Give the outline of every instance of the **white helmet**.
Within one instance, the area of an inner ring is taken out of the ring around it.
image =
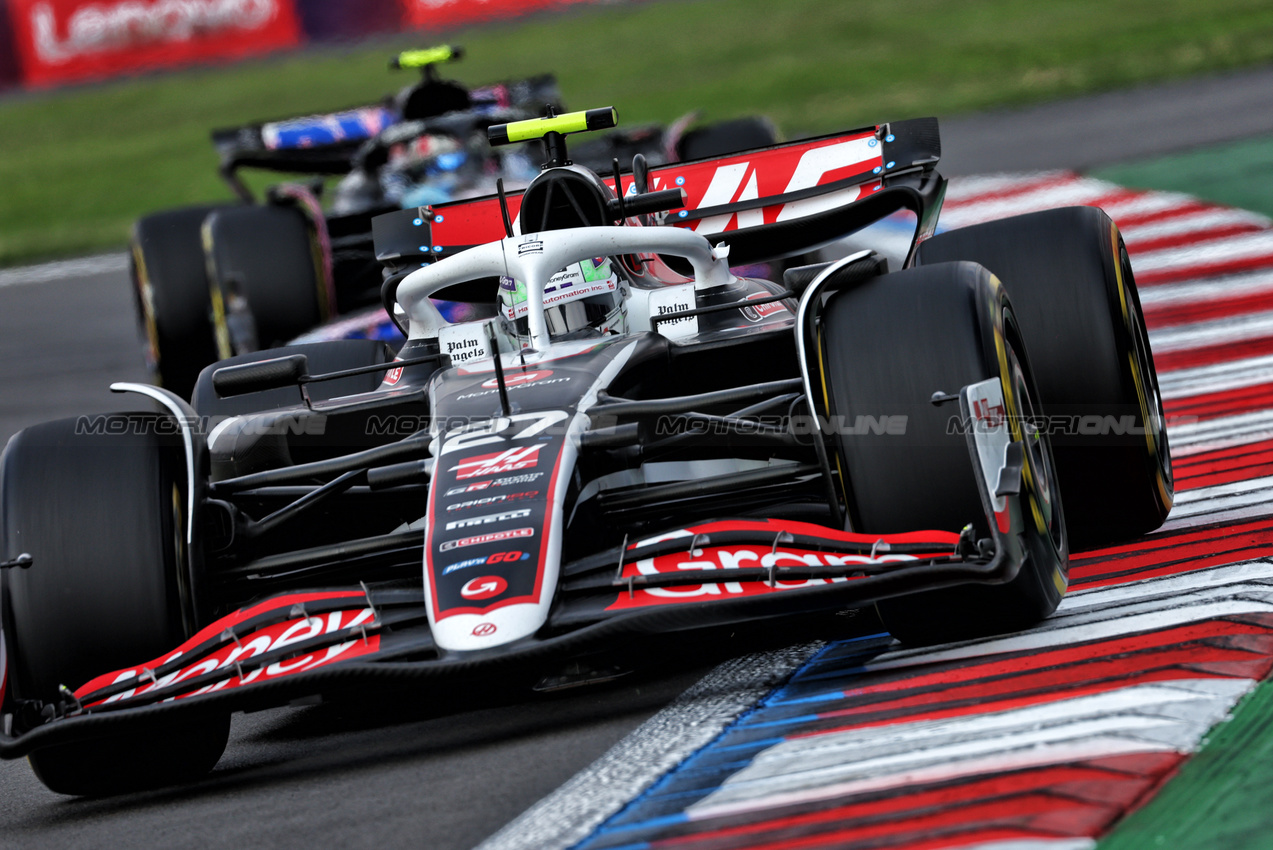
[[[544,292],[544,311],[550,338],[556,341],[627,333],[627,313],[616,263],[604,256],[571,264],[547,280]],[[524,341],[529,338],[527,294],[524,282],[502,276],[499,288],[499,312],[502,324],[509,335]]]

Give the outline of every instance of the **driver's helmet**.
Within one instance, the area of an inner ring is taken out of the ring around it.
[[[546,323],[551,338],[555,341],[587,338],[627,333],[627,314],[617,264],[607,257],[598,257],[571,264],[550,278],[545,286],[544,301]],[[499,288],[499,314],[506,333],[523,340],[530,338],[525,282],[502,276]]]

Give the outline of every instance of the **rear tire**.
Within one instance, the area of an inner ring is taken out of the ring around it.
[[[1071,540],[1076,547],[1094,547],[1142,535],[1162,525],[1173,503],[1174,489],[1165,419],[1146,328],[1126,248],[1116,226],[1099,208],[1070,206],[948,231],[921,244],[917,257],[920,265],[967,259],[989,268],[1007,287],[1030,350],[1044,414],[1068,425],[1051,435]],[[1118,423],[1118,428],[1084,434],[1083,424]]]
[[[200,370],[217,358],[201,232],[204,219],[219,207],[201,206],[155,213],[137,220],[131,232],[130,271],[146,361],[155,382],[187,399]]]
[[[326,319],[330,313],[321,271],[321,257],[311,225],[303,213],[294,206],[263,205],[223,210],[209,216],[204,226],[209,259],[210,289],[218,355],[222,358],[283,345]]]
[[[972,263],[950,263],[877,277],[831,296],[823,312],[824,383],[831,417],[842,416],[845,426],[833,438],[853,530],[880,534],[925,529],[958,531],[971,522],[980,538],[990,536],[966,437],[950,423],[960,413],[953,403],[933,405],[934,392],[956,393],[964,386],[993,378],[1001,380],[1015,440],[1025,440],[1023,418],[1031,416],[1033,391],[1028,361],[1007,296],[987,270]],[[1014,580],[1002,585],[967,585],[887,599],[876,606],[887,630],[907,644],[925,644],[1020,630],[1036,624],[1054,611],[1064,593],[1068,576],[1065,522],[1053,487],[1051,458],[1045,437],[1028,453],[1023,498],[1035,520],[1026,530],[1027,558]],[[881,416],[906,417],[904,430],[870,428]]]
[[[767,119],[756,117],[744,117],[714,124],[686,132],[677,145],[677,153],[682,161],[717,157],[776,144],[779,138],[774,127]]]
[[[61,684],[74,689],[96,676],[136,664],[151,663],[193,633],[194,623],[185,548],[186,476],[183,450],[174,419],[151,414],[115,414],[53,421],[23,430],[10,441],[0,462],[0,505],[5,559],[27,551],[35,562],[30,569],[5,571],[2,584],[6,634],[13,663],[12,691],[17,698],[56,702]],[[225,747],[229,715],[214,715],[89,742],[61,745],[33,752],[29,759],[40,781],[59,793],[100,795],[150,787],[191,778],[210,770]]]

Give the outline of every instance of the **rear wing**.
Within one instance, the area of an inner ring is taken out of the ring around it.
[[[364,143],[402,120],[402,114],[390,97],[381,103],[353,107],[326,113],[304,115],[214,130],[210,136],[220,159],[220,173],[241,197],[246,190],[237,183],[236,171],[244,166],[288,174],[336,175],[350,173],[355,163],[355,155]],[[547,74],[491,84],[469,90],[470,107],[464,113],[495,115],[518,109],[536,112],[546,103],[560,104],[559,88],[554,75]]]
[[[683,189],[687,198],[684,209],[667,214],[660,223],[690,230],[716,243],[729,241],[731,264],[742,264],[800,253],[830,242],[902,208],[913,210],[920,220],[918,240],[931,234],[944,192],[944,180],[933,170],[941,154],[937,120],[927,117],[765,147],[724,157],[660,165],[649,169],[648,190]],[[489,196],[382,215],[372,220],[377,259],[395,272],[506,236],[498,197]],[[515,230],[523,230],[520,214],[522,192],[509,192],[505,198]],[[634,194],[632,173],[619,176],[625,195]],[[532,223],[526,222],[525,233],[539,229]],[[613,176],[605,182],[614,189]]]

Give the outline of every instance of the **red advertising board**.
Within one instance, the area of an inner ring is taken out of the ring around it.
[[[23,81],[27,86],[43,86],[112,76],[158,68],[188,65],[205,61],[235,59],[301,44],[302,36],[293,0],[9,0],[12,30]]]
[[[401,0],[404,8],[404,18],[408,27],[416,29],[439,29],[522,15],[534,12],[585,2],[597,2],[597,0]]]

